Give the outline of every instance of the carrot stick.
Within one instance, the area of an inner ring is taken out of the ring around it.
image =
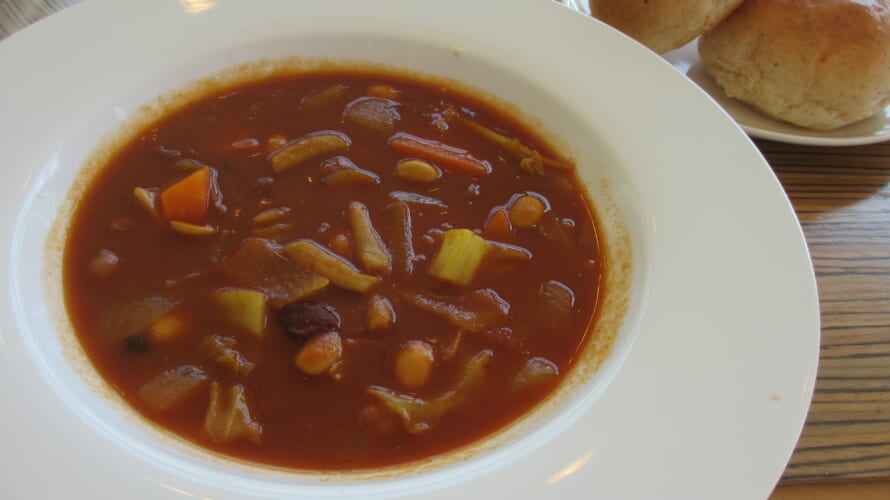
[[[436,162],[438,165],[474,175],[485,175],[491,173],[491,165],[486,161],[477,158],[467,151],[431,140],[420,138],[403,132],[395,135],[389,139],[389,145],[397,152],[408,155],[414,155],[418,157]]]
[[[165,216],[169,220],[202,224],[207,218],[211,189],[212,173],[210,168],[205,166],[195,171],[163,191],[160,196],[161,205]]]

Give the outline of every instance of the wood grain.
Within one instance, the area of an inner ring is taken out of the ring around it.
[[[890,143],[846,148],[820,148],[756,141],[784,186],[800,219],[814,263],[821,305],[822,337],[820,364],[813,403],[800,440],[783,477],[785,483],[813,481],[890,478],[890,186]]]

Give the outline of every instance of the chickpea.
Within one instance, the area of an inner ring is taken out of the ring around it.
[[[332,238],[328,244],[329,248],[341,256],[348,257],[352,251],[352,240],[347,234],[339,233]]]
[[[295,363],[297,367],[305,373],[311,375],[318,375],[330,370],[340,359],[342,355],[342,345],[340,337],[337,332],[326,332],[312,337],[297,354],[295,357]]]
[[[521,228],[528,228],[538,223],[542,218],[546,208],[543,202],[536,197],[529,195],[523,195],[516,199],[509,208],[508,212],[510,221],[514,227]]]
[[[421,387],[427,383],[430,377],[434,361],[434,356],[433,347],[428,343],[421,341],[409,341],[402,346],[397,356],[395,366],[396,375],[400,382],[405,388],[412,389],[416,389]]]
[[[441,172],[438,168],[431,164],[420,160],[406,160],[397,164],[396,169],[396,175],[401,178],[407,181],[417,183],[430,183],[435,181],[441,177]]]

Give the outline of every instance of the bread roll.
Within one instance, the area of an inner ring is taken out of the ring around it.
[[[706,69],[723,88],[727,95],[745,102],[771,117],[815,130],[831,130],[874,115],[890,104],[890,0],[749,0],[728,18],[700,39],[699,51]]]
[[[717,24],[741,4],[744,0],[590,0],[591,15],[618,29],[658,53],[666,52],[683,46]]]

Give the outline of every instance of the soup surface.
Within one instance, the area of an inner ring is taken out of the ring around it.
[[[423,459],[463,446],[500,429],[539,403],[553,390],[577,358],[595,318],[602,266],[592,214],[571,166],[515,120],[470,97],[424,82],[371,74],[325,73],[274,78],[240,85],[192,103],[158,121],[120,149],[94,179],[75,210],[64,254],[64,288],[68,312],[82,345],[99,371],[136,410],[161,426],[200,445],[237,458],[291,468],[329,470],[372,468]]]

